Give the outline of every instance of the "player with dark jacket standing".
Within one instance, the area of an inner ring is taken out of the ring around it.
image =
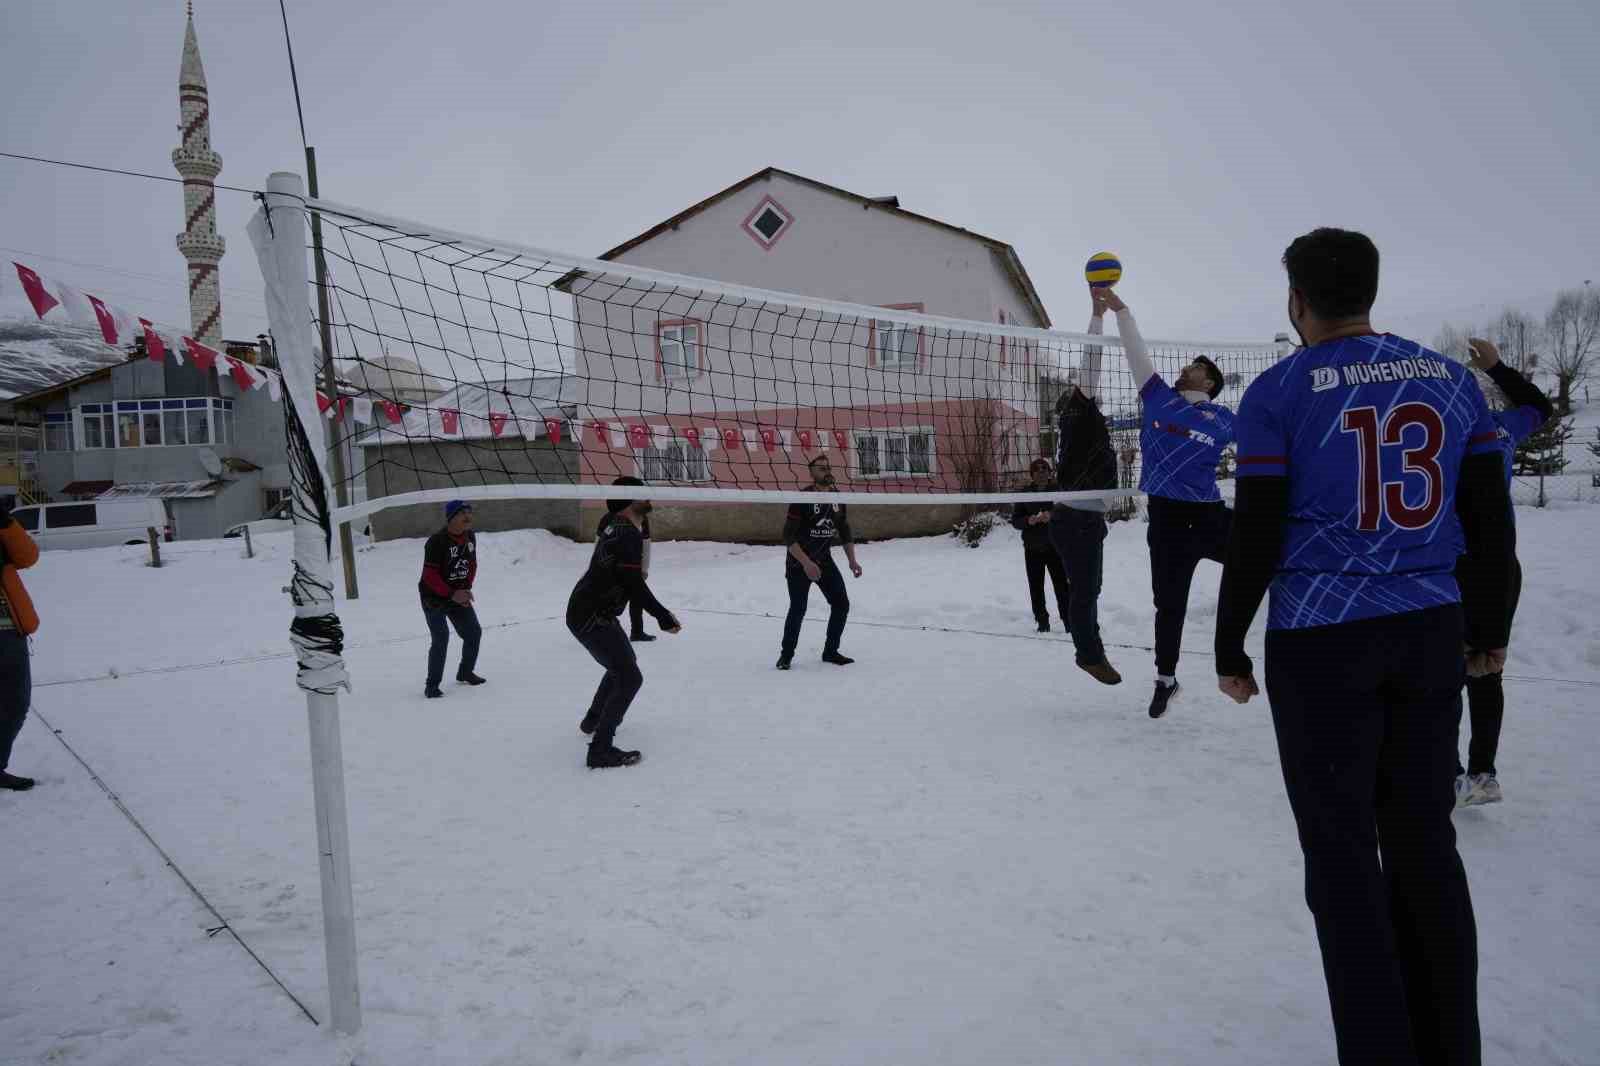
[[[1289,316],[1305,345],[1253,381],[1238,410],[1238,479],[1234,525],[1222,579],[1215,648],[1220,690],[1242,704],[1259,692],[1243,640],[1262,597],[1271,586],[1265,649],[1268,695],[1284,779],[1304,854],[1306,898],[1316,925],[1341,1064],[1476,1066],[1481,1061],[1475,920],[1451,821],[1462,677],[1497,670],[1505,660],[1511,557],[1509,507],[1493,419],[1470,371],[1412,341],[1374,331],[1369,320],[1378,285],[1378,250],[1360,233],[1323,228],[1296,239],[1283,256],[1289,282]]]
[[[615,745],[614,736],[643,681],[631,643],[618,620],[629,601],[641,603],[666,633],[675,634],[682,628],[676,618],[654,598],[643,577],[643,523],[653,506],[649,500],[611,499],[607,504],[611,522],[602,522],[588,568],[571,591],[565,621],[571,633],[606,671],[579,729],[592,737],[585,762],[590,769],[633,765],[641,759],[641,752],[619,750]],[[619,477],[612,485],[638,487],[643,484],[637,477]]]
[[[431,636],[425,694],[426,698],[439,698],[449,639],[447,623],[454,627],[462,642],[462,652],[456,678],[459,683],[474,686],[485,684],[485,680],[474,672],[483,630],[475,613],[472,588],[477,568],[476,545],[471,505],[455,499],[445,505],[446,526],[426,540],[419,593]]]
[[[1049,501],[1018,502],[1012,506],[1010,523],[1022,533],[1025,567],[1033,613],[1038,632],[1048,632],[1050,628],[1044,593],[1044,576],[1048,572],[1055,594],[1059,616],[1064,628],[1067,623],[1070,599],[1070,586],[1060,559],[1050,539],[1048,526],[1053,505]],[[1054,472],[1048,459],[1039,457],[1030,466],[1030,491],[1048,492],[1052,486]]]
[[[1498,670],[1466,680],[1466,695],[1471,727],[1467,766],[1457,765],[1456,794],[1458,807],[1500,802],[1503,796],[1495,765],[1504,712],[1502,672]],[[1555,411],[1549,399],[1536,385],[1500,361],[1498,350],[1490,341],[1473,338],[1471,364],[1490,378],[1504,396],[1507,406],[1492,413],[1498,432],[1498,444],[1503,455],[1505,479],[1509,488],[1513,474],[1516,445],[1540,429]],[[1520,595],[1522,574],[1520,564],[1513,555],[1507,626],[1509,631]],[[1457,572],[1458,581],[1470,582],[1474,570],[1468,565]]]
[[[824,662],[841,666],[852,664],[855,660],[840,653],[839,646],[849,613],[849,600],[844,581],[832,557],[831,547],[836,537],[841,541],[853,576],[861,578],[863,571],[857,560],[845,504],[816,504],[792,503],[787,510],[783,538],[786,551],[785,575],[790,599],[777,669],[790,670],[813,582],[819,586],[831,609],[821,658]],[[835,485],[829,458],[818,455],[807,465],[814,482],[801,492],[826,491]]]
[[[1102,587],[1103,545],[1108,532],[1103,499],[1086,499],[1054,505],[1048,531],[1070,585],[1067,623],[1074,642],[1076,664],[1104,685],[1120,684],[1121,676],[1107,659],[1098,624],[1098,598]],[[1096,402],[1102,352],[1099,345],[1086,346],[1078,379],[1057,402],[1058,430],[1057,488],[1068,491],[1113,489],[1117,487],[1116,459],[1112,449],[1107,421]],[[1096,300],[1088,331],[1091,335],[1103,333],[1103,310]]]
[[[1221,455],[1234,439],[1234,414],[1214,401],[1224,386],[1221,370],[1204,355],[1182,369],[1175,385],[1169,385],[1155,369],[1129,307],[1109,288],[1092,289],[1097,305],[1116,313],[1123,350],[1142,404],[1140,490],[1147,495],[1147,535],[1155,616],[1155,686],[1148,712],[1151,718],[1162,717],[1179,688],[1176,672],[1193,575],[1201,559],[1223,562],[1233,515],[1223,501],[1215,479]]]

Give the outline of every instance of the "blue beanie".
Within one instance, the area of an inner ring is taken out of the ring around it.
[[[450,500],[445,506],[445,518],[447,522],[453,519],[459,512],[464,511],[471,512],[472,508],[470,504],[462,500]]]

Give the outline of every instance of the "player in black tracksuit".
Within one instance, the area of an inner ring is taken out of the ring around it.
[[[1044,575],[1048,571],[1055,593],[1059,616],[1064,627],[1067,623],[1070,598],[1070,587],[1061,561],[1050,539],[1048,525],[1053,505],[1049,501],[1018,502],[1012,506],[1011,525],[1022,533],[1026,573],[1032,609],[1039,633],[1050,629],[1044,594]],[[1033,491],[1050,491],[1053,473],[1049,459],[1039,458],[1029,467],[1032,480],[1029,489]]]
[[[613,738],[643,680],[632,645],[618,620],[629,600],[641,603],[666,633],[675,634],[682,628],[674,616],[656,600],[644,580],[642,523],[652,506],[648,500],[613,499],[607,502],[612,521],[602,524],[589,566],[572,591],[565,616],[569,630],[606,672],[579,729],[592,737],[586,759],[590,769],[632,765],[640,760],[640,752],[617,750]],[[638,478],[624,477],[612,482],[616,485],[642,486]]]
[[[428,698],[442,698],[441,684],[447,655],[449,626],[453,626],[462,641],[462,652],[457,674],[457,682],[471,686],[483,685],[486,681],[475,672],[482,632],[474,607],[472,588],[477,568],[475,535],[472,531],[472,507],[463,501],[453,500],[446,504],[446,526],[429,537],[425,543],[423,568],[419,582],[419,595],[431,636],[424,696]]]
[[[783,536],[786,552],[786,578],[790,599],[777,670],[790,670],[812,584],[818,584],[831,609],[821,660],[836,665],[850,665],[854,660],[838,652],[849,611],[849,601],[843,579],[831,555],[831,545],[836,537],[842,542],[852,574],[858,578],[864,573],[856,558],[854,544],[844,504],[792,504],[788,508]],[[830,460],[820,455],[808,464],[814,483],[801,491],[829,491],[834,485]]]

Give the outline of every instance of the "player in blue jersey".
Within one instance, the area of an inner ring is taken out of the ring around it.
[[[1321,228],[1294,241],[1286,251],[1289,315],[1304,345],[1255,380],[1239,405],[1236,513],[1222,578],[1215,645],[1220,689],[1242,704],[1258,692],[1243,640],[1262,597],[1272,587],[1266,638],[1266,683],[1285,784],[1304,854],[1306,897],[1317,928],[1341,1064],[1479,1064],[1481,1057],[1476,988],[1477,948],[1470,894],[1451,823],[1462,674],[1481,675],[1504,664],[1511,557],[1509,507],[1494,423],[1471,372],[1410,340],[1374,331],[1368,317],[1378,289],[1378,251],[1359,233]]]
[[[1143,405],[1141,432],[1142,469],[1139,488],[1147,497],[1147,536],[1155,610],[1155,662],[1157,677],[1149,709],[1150,718],[1161,718],[1179,688],[1176,673],[1191,583],[1200,559],[1222,562],[1231,526],[1231,513],[1223,502],[1215,478],[1222,451],[1234,441],[1234,414],[1214,401],[1224,385],[1222,373],[1213,361],[1202,356],[1180,371],[1175,387],[1163,380],[1151,360],[1131,311],[1110,287],[1092,290],[1098,311],[1101,307],[1116,314],[1124,354]]]
[[[1495,765],[1504,712],[1504,697],[1500,670],[1467,679],[1466,695],[1471,727],[1467,766],[1457,765],[1456,794],[1458,807],[1500,802],[1503,797]],[[1508,487],[1511,480],[1516,446],[1543,426],[1554,413],[1550,400],[1536,385],[1500,361],[1498,350],[1490,341],[1474,338],[1469,343],[1473,350],[1471,365],[1486,374],[1506,401],[1493,412]],[[1507,627],[1511,626],[1521,588],[1521,568],[1513,556]],[[1458,580],[1471,580],[1468,574],[1459,574]]]

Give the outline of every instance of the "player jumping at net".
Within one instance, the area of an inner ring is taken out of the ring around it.
[[[1076,665],[1105,685],[1120,684],[1121,676],[1107,659],[1098,624],[1098,598],[1102,587],[1103,545],[1108,532],[1102,499],[1065,501],[1052,507],[1049,536],[1062,562],[1070,588],[1066,623],[1074,641]],[[1076,380],[1057,401],[1058,435],[1057,487],[1065,491],[1116,489],[1117,467],[1107,421],[1096,402],[1103,349],[1098,345],[1088,345]],[[1099,335],[1103,330],[1103,311],[1096,300],[1087,332]]]
[[[836,537],[841,541],[852,575],[859,579],[864,571],[857,560],[845,504],[806,504],[796,502],[788,507],[783,534],[786,556],[785,573],[790,603],[784,626],[780,656],[775,666],[779,670],[790,670],[813,582],[819,586],[829,606],[830,612],[821,661],[842,667],[855,661],[838,650],[850,608],[845,583],[832,557],[831,547]],[[835,485],[829,458],[818,455],[807,464],[813,483],[802,492],[830,491]]]
[[[462,642],[462,653],[456,677],[458,683],[473,686],[485,684],[485,679],[474,673],[483,631],[475,612],[472,588],[477,570],[476,545],[471,504],[455,499],[445,505],[445,527],[431,535],[425,543],[423,567],[418,589],[431,637],[424,694],[428,699],[443,697],[441,686],[449,642],[449,627],[453,626]]]
[[[1237,413],[1239,463],[1234,526],[1222,577],[1215,646],[1220,689],[1241,704],[1259,692],[1243,641],[1263,594],[1271,587],[1265,649],[1266,683],[1285,784],[1304,854],[1306,898],[1317,928],[1340,1064],[1475,1066],[1481,1061],[1475,920],[1451,819],[1462,679],[1501,668],[1505,656],[1511,559],[1509,504],[1491,414],[1470,371],[1410,340],[1373,331],[1369,313],[1377,295],[1379,256],[1371,240],[1357,232],[1322,228],[1294,240],[1285,253],[1289,316],[1304,346],[1263,373],[1247,390]],[[1472,578],[1458,586],[1455,576],[1463,546]]]
[[[1456,795],[1458,806],[1498,803],[1503,799],[1495,765],[1504,712],[1503,673],[1498,670],[1466,680],[1466,696],[1471,726],[1466,768],[1457,763]],[[1500,362],[1498,349],[1490,341],[1473,338],[1471,364],[1486,374],[1505,398],[1506,406],[1492,413],[1498,430],[1505,479],[1509,488],[1513,474],[1516,445],[1540,429],[1555,411],[1547,396],[1522,374]],[[1520,596],[1522,575],[1520,565],[1513,555],[1507,622],[1508,631]],[[1459,582],[1470,582],[1474,569],[1466,566],[1457,574]]]
[[[1148,710],[1150,718],[1161,718],[1179,688],[1176,674],[1191,583],[1200,559],[1222,563],[1233,519],[1218,490],[1216,475],[1221,454],[1234,441],[1234,415],[1229,409],[1214,402],[1225,381],[1215,362],[1201,355],[1179,373],[1175,388],[1164,380],[1154,366],[1130,309],[1109,287],[1091,289],[1098,313],[1102,308],[1116,314],[1123,350],[1142,403],[1140,443],[1143,458],[1139,488],[1148,498],[1147,538],[1155,614],[1155,688]]]
[[[641,603],[668,635],[680,632],[681,624],[652,594],[643,577],[643,521],[653,508],[649,500],[613,499],[606,504],[612,521],[601,525],[588,569],[573,588],[567,607],[566,622],[570,632],[606,671],[579,729],[592,737],[585,762],[590,769],[633,765],[641,760],[640,751],[617,749],[614,736],[644,680],[632,645],[618,620],[630,600]],[[612,485],[637,487],[643,484],[637,477],[619,477]]]

